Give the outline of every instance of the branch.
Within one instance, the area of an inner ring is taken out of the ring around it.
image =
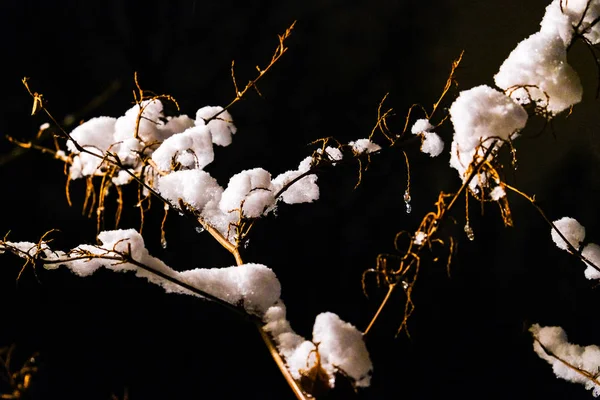
[[[479,174],[482,167],[488,163],[488,159],[497,143],[495,139],[487,149],[479,163],[472,168],[471,172],[459,189],[454,195],[447,195],[441,192],[437,204],[438,209],[437,213],[430,212],[423,218],[418,231],[425,228],[422,232],[425,232],[426,236],[424,240],[418,245],[416,251],[411,251],[414,243],[411,239],[408,252],[405,256],[401,258],[401,265],[398,270],[393,271],[393,276],[389,276],[387,270],[368,270],[368,272],[382,273],[386,279],[393,279],[392,283],[388,283],[388,292],[364,332],[365,337],[370,332],[384,307],[388,302],[396,288],[398,280],[411,271],[414,264],[417,268],[420,261],[419,255],[425,247],[430,245],[433,236],[438,230],[448,213],[456,203],[456,201],[466,190],[473,179]],[[398,333],[406,326],[406,312],[412,313],[412,302],[410,296],[413,287],[416,280],[416,270],[412,280],[404,289],[407,293],[407,304],[405,310],[405,317]],[[443,198],[453,196],[446,206]],[[403,265],[405,260],[409,260],[406,266]],[[395,237],[397,241],[400,234]]]
[[[587,265],[588,265],[600,272],[600,267],[596,265],[581,254],[581,252],[572,245],[563,234],[555,225],[546,215],[542,208],[536,203],[535,196],[532,197],[521,191],[505,183],[505,187],[516,193],[524,198],[529,201],[531,205],[535,208],[543,219],[549,226],[552,230],[556,231],[559,236],[566,244],[570,254],[574,255],[577,257]]]
[[[288,50],[284,43],[291,35],[293,29],[297,21],[294,21],[285,31],[284,33],[278,35],[279,43],[274,52],[271,60],[267,66],[263,69],[258,66],[256,66],[258,73],[257,77],[249,81],[246,85],[243,90],[239,90],[235,76],[234,69],[234,61],[232,61],[231,68],[231,74],[236,96],[232,101],[219,112],[204,121],[207,125],[212,120],[216,119],[220,115],[226,111],[243,98],[247,91],[253,88],[259,93],[256,85],[258,82]]]
[[[549,356],[557,360],[570,369],[576,373],[591,381],[591,382],[600,387],[600,382],[598,379],[598,374],[594,374],[584,369],[578,367],[561,358],[555,354],[550,350],[534,335],[533,336],[534,341],[538,343],[542,350]]]

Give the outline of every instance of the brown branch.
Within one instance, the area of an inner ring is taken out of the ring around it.
[[[417,246],[416,251],[412,252],[413,241],[412,240],[409,249],[409,255],[414,255],[409,262],[407,266],[401,269],[404,274],[410,270],[414,263],[418,263],[418,256],[424,247],[429,245],[432,236],[439,228],[445,217],[455,204],[457,200],[467,188],[471,181],[479,174],[482,167],[488,163],[487,159],[491,154],[498,141],[494,140],[484,154],[480,162],[472,168],[471,172],[459,189],[452,197],[448,205],[444,205],[442,201],[444,194],[440,194],[440,200],[438,200],[438,213],[434,215],[431,221],[429,212],[423,220],[420,227],[424,225],[429,225],[427,236],[423,242]],[[379,307],[377,311],[369,323],[364,333],[366,335],[372,328],[385,306],[389,301],[393,293],[398,285],[394,283],[390,283],[388,288],[388,292]],[[407,295],[407,302],[410,302],[410,291]],[[405,327],[406,317],[400,328]],[[416,279],[415,277],[411,283],[410,290]]]
[[[262,324],[256,322],[256,327],[260,334],[263,341],[267,347],[277,366],[298,400],[308,400],[309,398],[305,393],[296,380],[292,376],[277,349],[277,347],[270,336],[262,328]],[[314,398],[311,395],[310,398]]]
[[[4,241],[0,241],[0,245],[4,250],[26,259],[31,263],[41,263],[45,265],[62,264],[66,264],[73,261],[84,260],[98,259],[117,262],[115,265],[122,263],[129,263],[143,270],[151,273],[179,286],[197,295],[208,299],[247,319],[259,321],[258,317],[248,313],[242,308],[227,302],[213,295],[176,278],[155,269],[133,258],[130,253],[118,251],[115,249],[110,250],[97,246],[93,246],[105,252],[101,254],[95,254],[85,250],[75,249],[64,258],[60,258],[49,259],[44,257],[43,249],[39,245],[33,246],[30,250],[37,248],[36,253],[32,255],[27,251],[19,249],[12,245],[8,244]]]
[[[524,198],[529,201],[532,206],[536,209],[542,218],[549,226],[552,230],[556,231],[559,236],[566,244],[569,253],[577,257],[587,265],[591,267],[600,272],[600,267],[596,265],[581,254],[580,251],[573,246],[556,226],[546,215],[542,208],[536,203],[535,196],[533,197],[530,196],[516,188],[513,187],[505,183],[505,187],[516,193]]]
[[[124,166],[116,154],[107,151],[105,155],[99,155],[86,149],[74,140],[70,134],[66,132],[46,108],[41,95],[31,91],[27,83],[27,78],[23,78],[23,83],[34,100],[33,113],[43,110],[54,124],[59,128],[63,136],[74,143],[76,149],[81,153],[87,153],[99,158],[119,169],[124,170],[139,184],[167,205],[171,205],[169,201],[163,197],[142,179]],[[235,104],[244,96],[249,89],[253,88],[258,91],[256,84],[273,66],[285,53],[288,49],[284,44],[285,40],[289,37],[294,26],[295,21],[283,34],[279,35],[279,44],[272,56],[270,63],[263,69],[257,66],[258,76],[247,83],[243,90],[238,89],[233,69],[234,65],[232,61],[232,77],[237,96],[222,110],[205,121],[206,123],[216,118]],[[144,265],[123,254],[119,254],[122,258],[116,257],[111,259],[115,261],[129,262],[139,267],[202,296],[210,299],[248,318],[249,315],[244,311],[207,293],[201,291],[187,284]],[[287,382],[299,400],[306,400],[307,398],[304,392],[290,374],[281,358],[273,341],[262,329],[260,321],[254,318],[255,324],[260,333],[262,338]],[[190,214],[195,216],[198,223],[206,230],[226,249],[233,255],[238,266],[243,263],[238,247],[225,238],[221,233],[202,219],[197,211],[187,207],[183,208]],[[138,136],[140,122],[142,117],[143,109],[141,102],[145,97],[143,92],[138,83],[136,73],[135,80],[139,93],[133,93],[141,109],[136,121],[135,137]],[[58,259],[50,262],[45,259],[44,263],[59,263]],[[101,258],[111,260],[110,257],[105,256]],[[180,200],[180,205],[184,204]]]
[[[283,34],[278,35],[279,43],[274,52],[271,60],[267,66],[262,70],[258,65],[256,68],[258,72],[258,76],[247,83],[243,90],[239,90],[235,76],[234,69],[234,61],[232,61],[231,68],[231,74],[236,96],[231,102],[220,111],[211,117],[204,120],[207,125],[212,120],[216,119],[220,115],[226,111],[243,98],[247,91],[253,88],[259,93],[256,85],[259,81],[288,50],[288,49],[283,42],[290,37],[296,22],[295,20],[285,31]]]

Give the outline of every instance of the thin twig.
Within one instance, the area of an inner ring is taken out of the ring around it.
[[[600,267],[596,265],[581,254],[581,252],[572,245],[563,234],[556,226],[553,221],[548,218],[543,210],[536,202],[534,197],[530,196],[516,188],[513,187],[505,183],[505,187],[529,201],[529,202],[538,212],[542,218],[549,226],[552,230],[556,231],[559,236],[565,243],[568,249],[570,254],[574,255],[586,264],[600,272]]]
[[[458,199],[467,188],[470,183],[479,173],[481,168],[488,162],[487,160],[496,145],[497,141],[493,141],[489,148],[485,152],[481,161],[474,167],[457,192],[453,195],[451,200],[447,206],[442,206],[439,215],[436,219],[437,222],[432,232],[427,237],[422,244],[418,246],[415,255],[419,254],[423,248],[427,245],[430,240],[432,233],[438,230],[444,218],[452,208]],[[390,299],[393,293],[398,285],[394,284],[390,284],[386,295],[375,314],[369,323],[364,333],[365,336],[371,329],[381,314],[381,312]],[[411,267],[414,262],[418,262],[418,259],[412,258],[408,266],[403,269],[406,271]]]

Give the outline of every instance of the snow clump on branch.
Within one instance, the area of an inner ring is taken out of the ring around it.
[[[206,125],[211,134],[213,143],[220,146],[229,146],[232,142],[232,135],[236,133],[237,129],[233,123],[232,117],[230,113],[219,106],[205,106],[197,111],[196,116],[196,126],[202,126]]]
[[[595,345],[583,346],[569,343],[565,332],[562,328],[557,326],[551,327],[541,327],[538,323],[531,326],[530,331],[534,336],[534,350],[538,356],[552,365],[553,372],[558,377],[571,382],[584,384],[587,390],[593,390],[593,396],[597,398],[600,394],[600,384],[598,386],[597,373],[600,369],[600,347]]]
[[[560,36],[564,43],[565,47],[570,45],[573,39],[575,33],[580,34],[593,45],[600,43],[600,27],[596,21],[600,15],[600,1],[596,0],[555,0],[546,8],[546,12],[541,22],[541,32],[550,33]]]
[[[98,235],[99,245],[82,244],[67,252],[51,250],[46,243],[37,244],[28,242],[0,242],[0,252],[9,251],[23,258],[39,260],[46,269],[58,269],[61,265],[68,268],[75,274],[82,277],[89,276],[102,267],[117,272],[133,272],[137,276],[162,287],[168,293],[176,293],[204,297],[209,295],[237,307],[242,306],[247,313],[259,317],[264,324],[262,329],[272,336],[293,377],[299,380],[303,373],[314,366],[322,368],[327,373],[329,387],[334,388],[337,371],[350,378],[355,387],[366,387],[370,385],[372,364],[361,332],[350,324],[343,321],[335,314],[329,312],[318,315],[313,328],[313,341],[308,341],[293,331],[287,318],[285,306],[281,299],[281,285],[273,271],[264,265],[251,263],[223,268],[198,268],[179,272],[172,269],[159,259],[151,256],[145,245],[143,237],[134,229],[123,230],[103,231]],[[177,283],[177,281],[199,290],[204,296]]]
[[[444,143],[440,137],[433,130],[434,128],[427,119],[418,119],[413,125],[411,129],[411,133],[422,137],[421,150],[423,153],[428,154],[432,157],[436,157],[442,152],[444,147]]]
[[[540,24],[540,30],[521,42],[507,58],[494,78],[497,86],[507,91],[510,96],[522,104],[534,102],[542,109],[546,109],[550,117],[567,109],[581,101],[583,91],[579,77],[567,61],[567,51],[575,38],[581,36],[587,44],[594,45],[600,43],[600,27],[599,22],[600,0],[555,0],[546,8],[546,12]]]
[[[486,86],[480,86],[461,93],[450,109],[450,116],[455,128],[455,133],[451,148],[450,165],[458,171],[463,181],[468,177],[473,159],[484,154],[483,143],[490,138],[497,138],[505,141],[514,139],[518,131],[524,127],[527,121],[527,112],[516,104],[527,105],[535,103],[535,112],[543,114],[547,118],[551,118],[581,101],[583,91],[579,77],[567,61],[567,50],[576,36],[580,36],[591,45],[600,43],[600,0],[554,0],[547,8],[540,30],[519,43],[500,67],[494,78],[496,86],[503,90],[506,95]],[[471,190],[476,191],[478,186],[484,187],[488,186],[487,177],[479,175],[470,183]],[[501,146],[502,142],[496,142],[497,147]]]
[[[12,252],[19,256],[39,258],[46,269],[56,269],[63,265],[80,277],[90,276],[100,268],[104,267],[115,272],[134,272],[137,277],[144,278],[153,283],[162,287],[166,292],[200,296],[162,276],[166,276],[187,284],[201,291],[234,305],[242,304],[245,310],[251,314],[261,316],[280,299],[281,286],[273,271],[263,265],[251,263],[231,267],[204,269],[197,268],[181,272],[175,271],[158,258],[151,256],[145,245],[143,237],[134,229],[102,231],[98,236],[101,245],[81,244],[68,252],[52,251],[44,242],[40,248],[37,244],[26,242],[0,242],[0,250]]]
[[[230,213],[239,208],[243,216],[251,218],[256,218],[268,212],[273,207],[275,202],[274,194],[274,187],[271,181],[271,176],[269,172],[261,168],[254,168],[256,169],[242,171],[231,178],[228,185],[223,194],[219,203],[220,210],[224,213]]]
[[[356,154],[360,154],[367,153],[367,154],[381,150],[381,147],[368,139],[357,139],[359,140],[349,142],[349,144],[353,150]]]
[[[521,42],[503,63],[494,78],[496,85],[504,90],[516,101],[521,104],[536,103],[538,107],[545,108],[553,116],[581,101],[583,89],[577,73],[567,62],[567,52],[563,41],[555,34],[543,32],[537,32]]]
[[[585,238],[585,228],[576,219],[569,217],[564,217],[553,222],[556,228],[551,230],[551,237],[559,249],[570,251],[567,242],[560,236],[559,232],[561,233],[571,246],[572,246],[577,250]]]
[[[173,117],[164,115],[162,102],[158,99],[143,100],[129,109],[120,118],[104,117],[93,118],[77,127],[71,132],[67,147],[72,154],[72,163],[69,174],[71,180],[88,176],[105,175],[109,165],[105,160],[117,162],[124,168],[129,168],[131,172],[139,174],[144,165],[143,159],[151,154],[162,144],[167,143],[154,161],[162,168],[168,169],[173,162],[178,162],[187,168],[194,164],[202,168],[212,161],[213,155],[206,142],[209,128],[203,128],[204,120],[199,123],[184,115]],[[121,186],[132,180],[124,176],[113,176],[113,183]],[[178,135],[175,139],[167,140],[174,135]],[[90,153],[80,152],[81,148]],[[194,129],[194,125],[202,125]],[[189,152],[194,152],[193,158]],[[209,143],[213,139],[209,137]]]
[[[589,243],[583,246],[586,232],[585,227],[579,223],[576,219],[569,217],[564,217],[553,222],[556,229],[551,230],[551,238],[560,249],[571,252],[568,245],[558,232],[560,232],[576,251],[580,251],[585,263],[587,267],[584,273],[586,278],[590,280],[595,279],[600,279],[600,246],[594,243]]]
[[[329,387],[334,388],[336,373],[340,372],[351,379],[354,386],[359,387],[369,387],[373,366],[361,332],[352,325],[342,320],[335,314],[329,312],[321,313],[316,317],[313,329],[313,337],[312,341],[305,339],[293,331],[286,317],[286,308],[282,302],[278,302],[266,311],[263,319],[265,323],[263,329],[274,338],[280,353],[286,361],[288,368],[294,379],[299,380],[313,368],[322,368],[327,375]]]
[[[211,134],[208,128],[204,126],[195,126],[187,129],[168,138],[156,149],[152,155],[152,159],[160,170],[165,171],[171,171],[176,164],[180,164],[183,168],[190,169],[202,169],[214,160],[214,153]]]
[[[475,156],[483,157],[488,148],[493,145],[498,149],[504,141],[512,140],[520,129],[526,125],[528,116],[523,107],[504,94],[486,85],[481,85],[465,91],[460,92],[458,97],[451,106],[449,112],[455,130],[451,150],[450,165],[458,171],[464,183],[471,172],[470,168]],[[474,189],[478,186],[487,184],[485,176],[477,176],[471,182],[470,188]]]

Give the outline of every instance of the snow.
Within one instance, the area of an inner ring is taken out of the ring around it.
[[[116,122],[116,118],[106,117],[97,117],[91,119],[75,128],[70,134],[72,140],[67,140],[67,149],[74,154],[73,161],[69,171],[69,175],[71,179],[77,179],[86,176],[90,176],[99,174],[102,163],[102,158],[107,150],[114,150],[113,145],[114,141],[113,137]],[[73,141],[77,142],[80,146],[94,154],[80,153]]]
[[[275,189],[271,181],[271,176],[269,172],[261,168],[250,169],[243,171],[233,176],[230,180],[227,187],[224,192],[219,203],[220,210],[224,213],[230,213],[241,209],[245,217],[255,218],[265,214],[272,209],[275,204]]]
[[[585,237],[585,229],[576,219],[569,217],[564,217],[553,222],[555,226],[572,246],[577,250],[580,246]],[[567,243],[563,240],[555,229],[551,229],[551,235],[552,239],[559,248],[563,250],[569,250]]]
[[[313,330],[313,343],[319,343],[318,350],[321,357],[322,368],[333,378],[332,387],[335,380],[334,376],[336,371],[341,371],[354,380],[357,387],[368,387],[370,384],[370,379],[373,367],[361,332],[352,325],[343,321],[336,314],[329,312],[319,314],[316,318]]]
[[[325,149],[326,156],[327,155],[331,160],[336,161],[338,161],[342,160],[343,156],[342,151],[337,148],[329,146],[328,145]],[[321,154],[323,150],[319,149],[318,150],[319,154]],[[332,164],[335,165],[335,162]]]
[[[86,152],[75,155],[72,160],[72,163],[69,170],[69,175],[70,179],[77,179],[85,176],[102,175],[102,168],[104,152],[96,147],[86,147],[86,151],[91,153]]]
[[[495,145],[496,149],[501,147],[504,141],[512,139],[526,124],[528,117],[523,107],[504,94],[486,85],[482,85],[461,92],[450,108],[450,116],[455,131],[451,147],[450,166],[457,170],[463,182],[467,179],[470,173],[469,167],[477,154],[478,157],[483,157],[488,147],[493,143],[493,139],[498,139]],[[470,181],[470,189],[475,191],[479,186],[486,187],[488,183],[488,177],[484,174],[479,174]]]
[[[187,129],[168,138],[156,149],[152,155],[152,159],[160,170],[165,171],[171,171],[176,163],[180,164],[184,167],[190,169],[195,168],[202,169],[214,160],[214,154],[211,134],[206,126],[196,126]]]
[[[318,200],[320,195],[319,187],[316,183],[317,179],[317,175],[311,174],[300,179],[286,189],[281,195],[282,201],[288,204],[308,203]],[[277,192],[293,180],[303,174],[298,170],[296,171],[288,171],[277,176],[272,183]]]
[[[497,201],[506,196],[506,194],[505,189],[501,186],[497,186],[490,192],[490,196],[492,200]]]
[[[414,244],[419,246],[423,244],[427,238],[428,235],[425,232],[421,231],[417,231],[414,236],[413,238],[413,242]]]
[[[164,123],[163,104],[159,99],[152,100],[143,100],[140,104],[136,104],[125,112],[125,114],[117,119],[115,126],[115,141],[122,141],[130,138],[137,138],[145,143],[158,142],[162,141],[172,134],[171,129],[164,129]],[[139,126],[137,126],[140,109],[142,112],[139,121]],[[136,125],[138,128],[136,137]]]
[[[217,195],[207,203],[201,213],[201,217],[204,221],[215,229],[220,232],[221,235],[232,243],[236,244],[236,238],[237,238],[235,225],[239,219],[239,213],[235,212],[224,212],[218,207],[221,199],[221,194]]]
[[[82,147],[92,147],[102,151],[105,151],[111,147],[114,142],[114,134],[116,121],[116,118],[102,116],[90,119],[77,127],[69,134],[73,140],[67,140],[67,147],[70,152],[77,154],[79,152],[73,141],[77,142]]]
[[[304,339],[294,350],[286,359],[287,365],[291,374],[296,380],[300,380],[303,372],[308,372],[317,362],[316,345],[312,342]],[[294,335],[292,338],[291,343],[296,343],[297,339]],[[287,336],[285,337],[289,339],[291,337]]]
[[[312,341],[304,339],[293,331],[286,317],[286,308],[281,299],[281,285],[273,271],[262,264],[250,263],[224,268],[197,268],[179,272],[172,269],[159,259],[150,255],[140,234],[133,229],[102,231],[98,236],[100,245],[81,244],[68,252],[54,252],[44,242],[40,246],[30,242],[7,242],[0,245],[0,250],[11,250],[22,257],[35,256],[41,251],[45,261],[44,268],[56,269],[63,265],[80,277],[89,276],[102,267],[118,272],[132,272],[137,276],[164,288],[166,292],[199,296],[191,291],[162,276],[168,276],[233,305],[243,307],[247,313],[260,317],[264,323],[263,330],[272,336],[294,379],[299,379],[309,370],[320,362],[320,366],[327,375],[330,387],[334,387],[337,371],[351,379],[353,385],[357,387],[368,387],[373,367],[361,332],[352,325],[343,321],[335,314],[328,312],[319,314],[315,319]],[[180,172],[203,172],[197,170]],[[161,276],[150,271],[160,272]]]
[[[556,356],[570,364],[586,371],[593,375],[600,369],[600,349],[597,345],[584,346],[568,343],[566,332],[559,326],[543,327],[537,324],[533,324],[530,329],[532,333],[543,345],[547,349]],[[593,396],[597,398],[600,394],[600,386],[596,384],[588,378],[566,365],[562,362],[546,353],[538,341],[534,341],[534,351],[543,359],[552,365],[553,371],[557,377],[572,382],[584,384],[587,390],[593,390]]]
[[[158,259],[150,256],[144,244],[144,240],[138,232],[132,229],[123,230],[103,231],[97,236],[102,245],[95,245],[81,244],[69,252],[57,255],[53,254],[46,257],[49,261],[65,260],[64,262],[44,265],[45,269],[55,269],[62,265],[67,267],[75,274],[82,277],[92,275],[98,268],[103,267],[117,272],[134,271],[137,277],[145,278],[152,283],[173,289],[174,284],[152,273],[142,269],[130,262],[122,262],[123,254],[155,270],[174,277],[177,273],[171,269]]]
[[[116,153],[120,160],[124,165],[133,166],[138,166],[141,164],[140,161],[139,152],[144,148],[144,144],[135,138],[131,137],[124,140],[113,146],[113,149],[116,150]]]
[[[336,373],[341,372],[350,378],[356,387],[369,387],[372,370],[372,364],[364,342],[362,333],[350,324],[341,320],[336,314],[329,312],[319,314],[315,319],[312,341],[305,339],[294,332],[286,318],[286,309],[284,303],[279,300],[264,313],[263,320],[265,324],[262,328],[271,335],[276,343],[280,353],[284,358],[292,376],[297,380],[301,378],[303,373],[317,364],[317,351],[318,351],[322,369],[327,373],[330,387],[334,387]]]
[[[600,271],[590,265],[590,263],[600,268],[600,246],[596,244],[592,243],[587,244],[581,249],[586,233],[585,227],[580,224],[576,219],[569,217],[564,217],[553,222],[556,227],[563,235],[567,240],[577,251],[581,251],[581,256],[587,260],[585,263],[586,267],[584,274],[587,279],[600,279]],[[551,229],[551,236],[556,246],[563,250],[570,251],[565,240],[563,240],[555,229]]]
[[[180,198],[200,212],[205,206],[212,200],[220,199],[223,189],[213,177],[207,172],[198,169],[186,170],[175,171],[165,176],[161,176],[158,180],[157,191],[174,205],[178,205]]]
[[[435,128],[431,124],[428,119],[420,119],[416,121],[415,122],[411,128],[411,133],[413,134],[417,134],[425,132],[429,132],[433,130]]]
[[[309,156],[305,158],[299,163],[298,170],[298,171],[302,172],[306,172],[310,170],[312,164],[313,158],[310,156]]]
[[[436,157],[442,153],[444,147],[444,143],[440,137],[433,130],[434,128],[427,119],[420,119],[415,122],[411,128],[411,133],[422,137],[421,152],[428,154],[432,157]]]
[[[0,254],[3,254],[6,250],[14,249],[20,254],[16,254],[22,257],[27,256],[34,257],[37,253],[41,251],[45,255],[50,254],[49,249],[46,243],[41,243],[38,247],[38,243],[28,242],[25,241],[21,242],[15,242],[7,241],[0,244]]]
[[[592,263],[597,267],[600,267],[600,246],[594,243],[590,243],[583,248],[582,252],[582,256]],[[591,266],[586,262],[587,267],[584,272],[586,279],[600,279],[600,272],[595,268]]]
[[[167,121],[164,127],[164,129],[170,133],[169,137],[174,134],[180,133],[186,130],[195,126],[195,120],[184,114],[177,116],[170,116],[166,118]]]
[[[557,35],[561,38],[566,48],[571,42],[575,31],[574,27],[578,25],[585,10],[589,0],[555,0],[546,8],[546,12],[541,22],[541,32]],[[600,14],[600,1],[596,0],[589,1],[589,6],[578,31],[584,33],[584,37],[592,43],[590,44],[596,44],[600,42],[600,26],[597,24],[591,26],[592,22],[597,19]]]
[[[185,282],[232,304],[242,304],[247,312],[261,316],[280,299],[281,287],[279,281],[272,270],[261,264],[250,263],[226,268],[215,268],[209,269],[199,268],[182,272],[177,275]]]
[[[25,254],[33,257],[40,251],[44,254],[46,262],[43,266],[47,269],[58,269],[61,265],[68,268],[75,274],[82,277],[89,276],[102,267],[118,272],[134,272],[136,276],[143,278],[164,288],[166,292],[197,295],[183,287],[137,265],[137,262],[153,270],[188,284],[202,291],[234,305],[241,305],[249,313],[261,317],[280,300],[281,288],[279,281],[272,270],[261,264],[249,263],[233,267],[205,269],[198,268],[180,272],[175,271],[160,260],[150,255],[140,234],[133,229],[121,230],[103,231],[98,235],[99,245],[81,244],[67,253],[51,251],[45,242],[38,248],[38,244],[27,242],[7,242],[0,246],[0,250],[18,249],[17,254],[24,258]],[[56,263],[47,263],[50,261],[61,261]]]
[[[144,155],[151,155],[156,147],[163,147],[156,158],[164,169],[169,170],[171,158],[188,168],[194,167],[201,168],[212,161],[212,144],[209,148],[199,137],[190,135],[181,135],[185,130],[194,127],[194,120],[184,115],[164,118],[161,100],[145,100],[126,111],[124,115],[118,118],[106,117],[93,118],[77,127],[70,134],[73,140],[67,141],[67,148],[73,155],[69,173],[71,180],[86,176],[105,175],[106,164],[103,160],[109,151],[115,154],[125,167],[131,167],[130,172],[139,173],[143,166],[142,159]],[[116,185],[123,185],[132,181],[131,177],[120,174],[111,181]],[[80,153],[73,141],[77,143],[93,154]],[[138,138],[135,134],[139,111],[143,109],[139,123]],[[210,145],[212,139],[209,133],[205,133],[206,139]],[[176,139],[168,140],[172,135],[179,135]],[[168,141],[164,147],[159,144]],[[195,153],[191,157],[190,152]]]
[[[564,43],[560,38],[554,34],[543,31],[532,35],[518,44],[501,66],[498,73],[494,77],[496,85],[500,88],[506,90],[508,94],[520,104],[527,104],[533,101],[540,107],[546,107],[549,112],[554,115],[567,109],[581,101],[583,90],[578,76],[574,69],[567,63],[567,55]],[[528,86],[527,89],[509,90],[516,86]]]
[[[444,147],[444,143],[440,137],[434,132],[422,132],[423,140],[421,146],[421,151],[426,154],[428,154],[432,157],[436,157],[442,153]]]
[[[460,152],[468,152],[473,150],[482,142],[489,138],[497,138],[508,141],[517,132],[525,126],[528,118],[526,111],[518,104],[503,93],[485,85],[481,85],[461,92],[450,108],[450,117],[455,130],[454,139]]]
[[[220,146],[227,146],[231,144],[232,140],[232,135],[236,133],[237,129],[233,123],[232,115],[227,111],[223,111],[223,107],[217,106],[207,106],[198,110],[196,114],[196,118],[195,122],[197,126],[207,126],[212,136],[213,143]],[[207,125],[206,121],[218,114],[218,116],[214,119],[210,120]]]
[[[367,153],[367,154],[381,150],[380,146],[372,142],[368,139],[357,139],[359,140],[349,142],[349,144],[352,148],[356,154],[360,154]]]

